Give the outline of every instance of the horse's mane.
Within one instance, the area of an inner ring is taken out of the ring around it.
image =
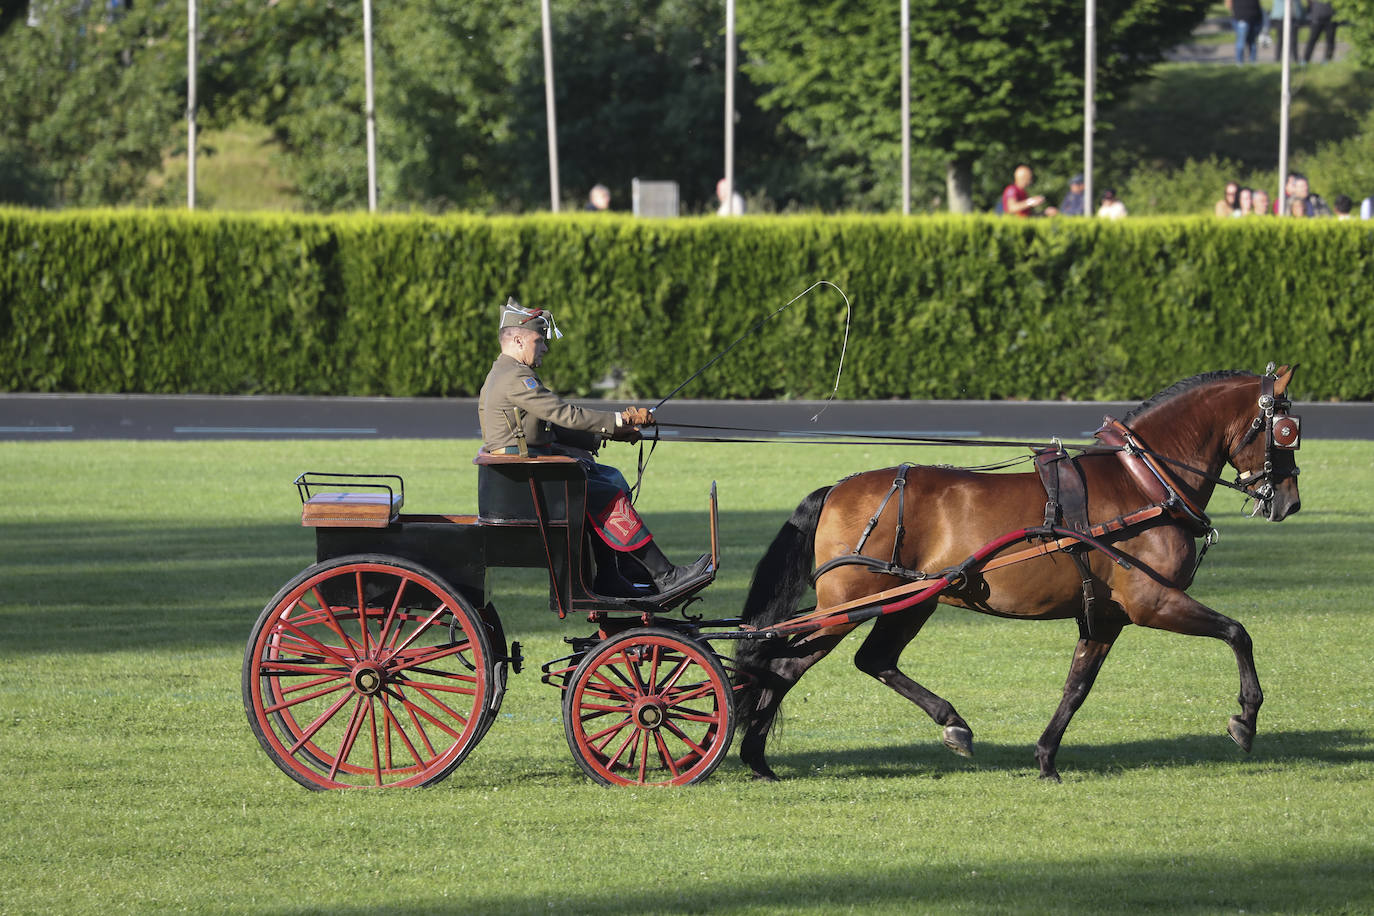
[[[1195,388],[1219,380],[1252,374],[1238,370],[1221,370],[1199,374],[1175,383],[1157,393],[1129,412],[1124,419],[1128,421],[1140,414]]]

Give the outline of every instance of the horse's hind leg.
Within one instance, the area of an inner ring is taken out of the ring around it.
[[[1105,659],[1124,624],[1124,619],[1108,620],[1094,619],[1090,634],[1082,627],[1059,706],[1036,746],[1036,757],[1039,763],[1041,778],[1061,781],[1054,761],[1061,741],[1071,719],[1086,698]]]
[[[879,617],[854,658],[856,667],[878,680],[920,707],[938,724],[944,726],[943,743],[956,753],[967,757],[973,755],[972,730],[948,701],[930,691],[897,669],[898,658],[904,649],[917,634],[936,608],[936,602],[932,601],[904,612]]]
[[[758,690],[748,692],[754,700],[751,708],[739,710],[741,721],[745,725],[740,744],[739,756],[758,779],[777,782],[779,778],[767,763],[765,753],[767,737],[773,726],[783,698],[807,670],[832,650],[853,627],[847,626],[817,632],[787,644],[778,639],[776,648],[770,649],[770,657],[750,673],[758,683]]]

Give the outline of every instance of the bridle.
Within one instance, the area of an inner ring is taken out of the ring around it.
[[[1255,501],[1255,507],[1248,515],[1252,517],[1274,497],[1275,484],[1289,477],[1297,477],[1300,472],[1294,461],[1291,469],[1276,470],[1274,459],[1276,450],[1292,452],[1300,448],[1300,418],[1289,414],[1291,400],[1282,394],[1275,394],[1274,389],[1277,378],[1274,364],[1270,363],[1261,379],[1261,393],[1257,403],[1258,411],[1241,442],[1236,446],[1228,460],[1235,467],[1240,453],[1264,430],[1265,450],[1262,468],[1258,471],[1239,471],[1235,481],[1231,486]]]
[[[1172,467],[1244,494],[1247,503],[1253,500],[1256,506],[1245,514],[1252,518],[1273,500],[1276,483],[1299,474],[1296,464],[1282,468],[1276,467],[1275,451],[1296,451],[1300,445],[1300,418],[1288,414],[1292,402],[1285,396],[1274,392],[1277,376],[1274,364],[1270,363],[1261,379],[1261,393],[1257,402],[1258,410],[1239,443],[1231,450],[1226,462],[1237,468],[1237,475],[1234,481],[1157,452],[1146,446],[1125,423],[1108,417],[1095,435],[1110,448],[1140,459],[1127,465],[1149,492],[1160,493],[1179,519],[1197,532],[1207,532],[1212,526],[1204,511],[1189,499],[1184,489],[1166,467]],[[1263,429],[1265,436],[1264,464],[1259,471],[1239,470],[1240,455],[1256,438]]]

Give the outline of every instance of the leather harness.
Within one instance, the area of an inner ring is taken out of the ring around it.
[[[1090,549],[1098,550],[1126,569],[1132,564],[1101,541],[1166,516],[1204,543],[1197,560],[1198,565],[1216,537],[1209,518],[1184,491],[1168,468],[1151,453],[1125,424],[1109,416],[1094,436],[1114,452],[1151,504],[1104,523],[1093,525],[1089,520],[1087,486],[1078,456],[1071,455],[1056,439],[1052,447],[1034,449],[1034,462],[1047,496],[1042,528],[1026,529],[1030,537],[1041,542],[1018,552],[975,563],[971,560],[936,573],[907,568],[900,564],[900,552],[905,533],[904,512],[906,482],[912,463],[901,464],[889,489],[866,524],[853,550],[819,565],[810,577],[813,586],[821,576],[839,566],[860,565],[877,574],[892,575],[912,581],[951,578],[951,584],[966,580],[972,565],[986,571],[1058,552],[1067,553],[1078,570],[1082,585],[1083,607],[1078,619],[1081,638],[1091,639],[1097,607],[1097,586],[1085,553]],[[863,548],[895,495],[897,504],[892,556],[885,560],[863,554]],[[1158,579],[1158,574],[1143,570]]]

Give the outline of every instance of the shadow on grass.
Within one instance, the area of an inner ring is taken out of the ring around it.
[[[1062,777],[1071,783],[1076,773],[1106,776],[1153,768],[1175,769],[1216,764],[1233,764],[1264,767],[1314,763],[1332,765],[1374,761],[1374,749],[1364,734],[1354,730],[1304,730],[1267,733],[1261,728],[1250,754],[1242,752],[1219,727],[1216,735],[1192,735],[1101,744],[1063,744],[1056,761]],[[1009,775],[1039,778],[1033,745],[975,741],[975,756],[971,759],[958,757],[939,744],[938,730],[932,729],[930,741],[835,751],[789,753],[784,750],[769,754],[769,762],[784,780],[820,773],[830,776],[874,778],[906,778],[923,775],[934,779],[971,770],[1004,771]]]
[[[1189,849],[1176,855],[1103,855],[1074,861],[1018,860],[969,861],[935,865],[914,871],[873,862],[866,869],[843,871],[843,866],[822,866],[784,877],[772,872],[761,877],[745,850],[720,850],[728,860],[672,865],[687,868],[691,877],[673,879],[652,866],[642,891],[627,894],[624,888],[569,887],[553,894],[533,894],[514,888],[503,893],[475,896],[455,887],[456,901],[438,896],[389,901],[387,909],[415,913],[534,913],[623,914],[737,912],[840,911],[921,912],[953,910],[975,912],[1211,913],[1224,911],[1365,912],[1374,901],[1366,859],[1353,850],[1348,855],[1324,855],[1313,851],[1244,860]],[[374,907],[330,908],[336,914],[373,913]],[[959,829],[957,825],[932,825],[933,830]],[[283,912],[319,912],[309,906]],[[1053,851],[1053,838],[1046,837],[1046,848]],[[928,841],[938,847],[937,834]]]

